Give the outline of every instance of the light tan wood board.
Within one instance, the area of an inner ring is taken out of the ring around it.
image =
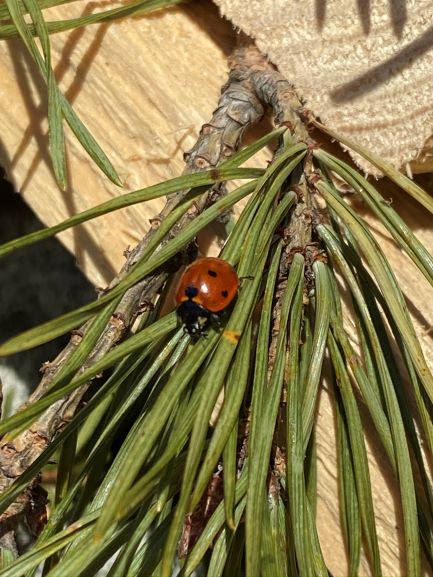
[[[242,0],[215,0],[226,17],[247,34],[256,40],[258,46],[294,85],[310,110],[328,126],[371,150],[399,168],[417,157],[427,140],[433,133],[432,81],[433,55],[432,14],[433,0],[354,1],[350,0],[307,0],[300,2],[293,0],[253,0],[247,3]],[[375,173],[375,169],[360,157],[355,156],[358,163],[369,172]]]
[[[227,76],[226,57],[235,41],[231,25],[220,18],[216,7],[211,3],[196,5],[171,9],[145,17],[137,17],[52,36],[53,66],[63,92],[113,163],[123,183],[123,189],[114,185],[99,171],[67,128],[69,183],[66,192],[59,191],[54,180],[48,155],[45,86],[34,83],[35,69],[19,41],[0,42],[0,99],[4,104],[0,111],[1,134],[0,161],[15,186],[46,225],[52,225],[71,215],[116,196],[180,175],[184,167],[183,155],[194,143],[202,124],[208,120],[216,104],[221,87]],[[134,245],[149,227],[149,221],[164,204],[162,199],[149,204],[134,206],[60,235],[61,240],[76,256],[79,265],[94,284],[103,286],[110,281],[123,262],[123,251],[129,245]],[[52,20],[81,15],[87,11],[117,6],[116,2],[79,2],[45,11]]]
[[[44,87],[31,79],[33,67],[18,41],[0,42],[0,98],[3,105],[0,109],[1,140],[0,161],[17,188],[47,226],[57,223],[68,216],[123,193],[179,175],[183,169],[182,153],[192,146],[202,124],[208,120],[216,104],[220,88],[226,79],[226,57],[233,46],[235,34],[230,23],[220,18],[216,8],[209,2],[196,2],[149,17],[134,18],[51,37],[56,75],[66,96],[114,163],[124,183],[123,190],[111,184],[93,165],[72,135],[68,134],[68,155],[70,180],[67,191],[60,193],[52,176],[47,150]],[[162,207],[163,201],[126,209],[60,235],[61,240],[74,254],[80,267],[96,285],[105,285],[122,264],[124,247],[134,244],[149,227],[148,220]],[[346,556],[341,544],[335,482],[334,419],[325,386],[319,411],[319,485],[318,524],[327,564],[334,575],[343,575],[346,571]],[[391,482],[386,462],[370,435],[375,499],[385,575],[402,575],[404,570],[401,548],[402,537],[395,485]],[[372,218],[371,227],[378,235],[397,271],[410,301],[418,332],[422,334],[426,355],[431,360],[433,350],[430,329],[433,323],[432,307],[433,293]],[[433,236],[429,220],[419,207],[396,196],[390,192],[426,245],[433,248]],[[49,12],[53,19],[81,14],[88,3],[79,1]],[[368,563],[363,558],[362,575],[369,575]],[[108,1],[100,4],[107,8],[116,4]],[[98,3],[91,3],[92,9],[99,8]]]

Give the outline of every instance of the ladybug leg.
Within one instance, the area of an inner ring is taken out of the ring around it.
[[[245,280],[253,280],[255,277],[252,275],[246,275],[239,277],[239,279],[241,282]]]
[[[213,313],[210,315],[210,319],[213,325],[220,331],[222,327],[223,323],[223,316],[225,316],[224,313]]]

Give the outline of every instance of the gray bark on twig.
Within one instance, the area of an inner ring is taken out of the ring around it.
[[[186,165],[185,173],[195,172],[215,167],[239,149],[245,131],[262,117],[265,105],[271,106],[275,112],[277,124],[286,124],[299,140],[307,141],[308,135],[298,114],[301,105],[289,83],[277,72],[253,45],[237,49],[230,61],[230,72],[227,84],[223,87],[218,106],[209,122],[202,127],[197,144],[185,155]],[[0,491],[4,491],[33,463],[50,444],[54,438],[74,416],[90,383],[87,383],[49,407],[31,427],[17,436],[14,440],[0,443]],[[120,341],[124,338],[133,322],[142,310],[142,303],[151,303],[170,274],[165,272],[158,272],[147,277],[126,292],[81,370],[90,366],[100,359]],[[162,221],[185,196],[188,191],[180,191],[170,197],[160,214],[152,220],[152,227],[139,244],[129,252],[123,268],[107,289],[114,287],[129,271],[137,263]],[[74,332],[68,344],[53,361],[43,367],[43,378],[26,405],[34,403],[46,392],[55,377],[67,362],[72,353],[79,344],[89,325],[87,322],[80,330]],[[34,483],[0,517],[3,534],[9,541],[11,533],[20,521],[27,520],[36,514],[31,505],[34,501]],[[210,191],[195,201],[191,201],[186,213],[168,234],[162,244],[173,238],[211,202],[215,201],[218,195]],[[38,496],[38,515],[42,520],[43,496]]]

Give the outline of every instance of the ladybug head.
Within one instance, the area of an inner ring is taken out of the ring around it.
[[[202,336],[206,334],[206,329],[211,313],[207,309],[191,300],[187,300],[180,304],[177,310],[177,312],[181,319],[184,325],[184,329],[189,335],[197,337]]]

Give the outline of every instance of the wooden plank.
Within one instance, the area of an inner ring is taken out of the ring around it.
[[[136,17],[51,36],[55,74],[63,92],[114,164],[123,182],[123,189],[116,187],[98,170],[67,127],[69,182],[66,192],[60,192],[53,178],[48,152],[45,86],[33,80],[39,74],[18,40],[0,43],[0,100],[8,105],[0,108],[1,140],[0,161],[14,185],[45,224],[52,225],[71,215],[116,196],[180,175],[184,167],[183,155],[194,143],[201,125],[209,119],[227,74],[226,56],[230,51],[235,38],[231,25],[220,18],[214,5],[208,2],[166,10],[147,17]],[[125,209],[59,235],[60,239],[76,256],[78,264],[95,285],[105,285],[122,265],[124,249],[138,240],[149,227],[149,220],[163,205],[163,199],[148,204]],[[46,12],[53,20],[82,15],[87,11],[86,6],[95,8],[95,3],[76,2]],[[104,2],[104,9],[115,6],[116,2]]]

